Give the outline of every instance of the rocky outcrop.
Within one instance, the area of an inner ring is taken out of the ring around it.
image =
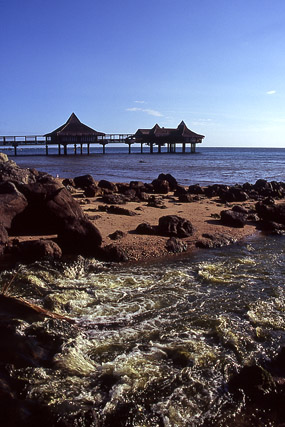
[[[234,211],[235,210],[224,210],[222,211],[221,212],[221,223],[224,225],[230,226],[231,227],[242,228],[245,226],[247,219],[247,215],[243,213]]]
[[[176,179],[170,174],[165,174],[161,173],[158,177],[158,180],[164,180],[168,182],[169,184],[170,190],[173,191],[176,189],[177,185],[178,184]]]
[[[157,229],[159,234],[164,236],[177,237],[183,238],[184,237],[188,237],[192,235],[194,231],[194,228],[190,221],[176,215],[168,215],[160,218],[159,219],[158,229]]]
[[[221,233],[213,234],[208,233],[204,233],[203,235],[202,233],[202,238],[198,240],[197,241],[195,245],[196,247],[204,249],[208,249],[219,248],[234,243],[236,240],[233,238]]]
[[[166,248],[168,252],[177,253],[181,253],[186,251],[188,246],[186,242],[184,242],[181,240],[174,237],[169,238],[166,243]]]
[[[154,192],[160,194],[168,194],[168,193],[170,190],[170,186],[168,180],[156,179],[152,181],[153,189],[154,187]]]
[[[88,254],[95,255],[102,241],[101,233],[86,217],[79,204],[70,193],[58,180],[47,174],[33,170],[19,168],[14,162],[4,160],[0,164],[0,211],[2,224],[10,235],[33,234],[45,235],[52,234],[58,235],[58,243],[65,253]],[[58,257],[60,252],[54,245],[41,242],[39,244],[38,259],[42,257],[44,253],[53,253],[52,257]],[[35,257],[38,251],[34,250]],[[18,251],[21,252],[19,245]],[[28,251],[32,253],[33,249]]]
[[[60,259],[62,255],[62,250],[54,241],[45,239],[41,239],[37,240],[28,241],[20,242],[14,242],[14,244],[11,251],[13,255],[17,257],[17,258],[26,262],[33,262],[37,260],[48,259]]]
[[[284,234],[285,230],[285,203],[275,204],[274,200],[270,199],[266,199],[262,202],[258,202],[256,205],[256,210],[259,217],[260,221],[258,225],[259,229],[275,234]]]

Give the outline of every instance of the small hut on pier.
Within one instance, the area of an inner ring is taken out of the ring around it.
[[[89,127],[81,122],[73,112],[67,121],[67,122],[55,130],[45,135],[47,139],[47,143],[52,144],[58,144],[60,152],[60,146],[63,145],[64,149],[64,154],[67,155],[67,146],[70,144],[74,144],[75,151],[76,153],[76,145],[79,144],[81,148],[81,154],[83,144],[86,144],[88,149],[88,155],[89,151],[90,144],[98,142],[98,137],[102,137],[105,136],[105,133],[99,132]]]
[[[158,151],[161,152],[161,147],[167,144],[168,152],[176,152],[176,144],[182,144],[182,153],[186,152],[186,143],[191,144],[191,152],[194,153],[196,149],[196,143],[202,143],[204,136],[196,133],[190,130],[182,120],[177,128],[168,128],[160,127],[157,123],[153,128],[149,129],[138,129],[135,134],[131,137],[136,143],[146,144],[150,146],[150,151],[153,152],[153,146],[156,145],[158,146]]]

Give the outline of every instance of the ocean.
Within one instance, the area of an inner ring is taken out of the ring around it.
[[[92,175],[95,180],[105,179],[116,182],[127,182],[134,180],[150,182],[161,173],[171,173],[181,185],[188,185],[198,183],[202,186],[217,183],[224,183],[230,185],[247,182],[254,183],[257,179],[262,178],[271,181],[285,181],[285,149],[253,148],[213,148],[197,147],[197,154],[167,153],[158,154],[140,153],[140,147],[132,147],[132,154],[128,155],[128,147],[107,147],[105,156],[99,148],[93,148],[90,155],[73,155],[71,148],[68,156],[58,156],[56,148],[48,150],[52,155],[47,156],[38,154],[44,153],[43,149],[36,148],[22,149],[17,157],[12,156],[13,151],[6,150],[6,153],[22,167],[33,167],[47,172],[55,176],[70,178],[88,173]]]
[[[185,259],[141,265],[112,265],[81,257],[69,263],[38,262],[29,266],[19,266],[17,277],[14,271],[0,273],[0,283],[3,285],[14,276],[10,292],[75,320],[77,325],[71,330],[47,319],[31,326],[22,320],[18,326],[20,334],[40,336],[46,333],[53,339],[60,335],[62,342],[61,350],[55,355],[53,366],[19,367],[12,371],[13,376],[25,382],[24,398],[38,401],[49,406],[55,415],[55,426],[124,426],[137,427],[232,426],[276,426],[284,422],[281,407],[263,408],[264,400],[251,402],[244,394],[240,397],[229,393],[228,386],[229,379],[246,365],[259,364],[263,366],[275,357],[285,344],[285,262],[285,236],[258,236],[238,244],[214,250],[201,250]],[[90,156],[27,156],[9,157],[24,167],[32,167],[63,177],[72,177],[89,173],[97,180],[104,179],[120,182],[135,180],[150,182],[161,173],[171,173],[180,184],[253,183],[259,178],[284,182],[285,149],[199,148],[195,155],[169,154],[132,154],[112,151],[104,155],[96,152]]]

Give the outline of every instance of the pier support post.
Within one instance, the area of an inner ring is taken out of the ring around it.
[[[65,144],[64,147],[64,154],[66,157],[67,153],[67,144]]]
[[[17,144],[14,144],[14,155],[17,156]]]
[[[158,153],[161,154],[161,144],[159,144],[158,147]]]
[[[80,153],[82,156],[83,152],[83,145],[81,142],[80,147]]]
[[[143,143],[141,143],[141,154],[143,154]]]
[[[48,156],[48,144],[46,144],[46,156]]]
[[[153,143],[151,143],[150,146],[150,153],[153,154]]]
[[[196,144],[195,143],[191,143],[191,152],[193,155],[196,151]]]
[[[185,154],[186,150],[186,145],[187,144],[183,143],[182,148],[182,153]]]
[[[90,155],[90,145],[88,142],[87,147],[87,155]]]
[[[130,155],[131,153],[131,144],[129,142],[128,146],[129,144],[129,150],[128,151]]]
[[[61,153],[61,148],[59,143],[58,145],[58,154],[60,157]]]

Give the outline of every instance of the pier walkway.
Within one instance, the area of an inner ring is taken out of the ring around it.
[[[49,155],[49,147],[53,147],[57,146],[58,150],[58,155],[67,155],[67,148],[70,146],[74,147],[73,151],[75,155],[78,154],[82,155],[85,154],[90,155],[90,146],[102,145],[102,153],[106,154],[106,146],[111,143],[114,144],[127,144],[129,153],[130,155],[132,145],[138,142],[133,134],[106,134],[103,136],[98,136],[96,141],[88,141],[88,136],[84,142],[83,138],[74,137],[71,142],[70,138],[65,142],[64,140],[59,143],[52,142],[50,137],[42,135],[16,136],[0,136],[0,148],[13,148],[15,157],[22,151],[17,149],[33,146],[45,147],[45,155]],[[173,142],[174,143],[159,144],[151,142],[140,142],[141,149],[141,153],[144,153],[144,146],[148,146],[149,148],[148,152],[152,154],[155,153],[161,153],[161,147],[167,145],[167,153],[176,153],[178,144],[182,146],[182,150],[178,152],[186,153],[187,149],[186,142],[181,143]],[[190,149],[191,154],[196,152],[196,142],[189,141]]]

